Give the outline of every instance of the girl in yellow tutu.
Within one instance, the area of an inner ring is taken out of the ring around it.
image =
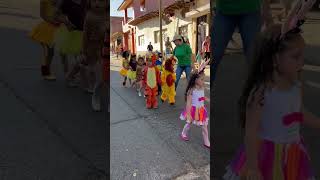
[[[62,62],[64,66],[64,71],[66,78],[68,86],[74,87],[78,85],[74,81],[74,74],[80,71],[78,70],[74,73],[69,73],[69,62],[67,57],[70,55],[73,56],[76,61],[75,64],[77,64],[79,59],[80,59],[79,55],[81,54],[83,45],[83,32],[84,20],[86,12],[87,6],[87,0],[63,0],[59,8],[63,14],[67,17],[72,26],[62,25],[58,28],[56,32],[54,41],[56,49],[60,52]]]
[[[129,53],[128,51],[124,51],[122,55],[123,56],[122,67],[122,68],[119,73],[120,73],[120,75],[124,77],[123,86],[126,86],[127,77],[127,73],[129,69],[130,65],[129,67]]]
[[[136,72],[137,66],[136,55],[134,54],[132,55],[131,56],[129,63],[129,69],[127,73],[127,76],[129,80],[130,85],[132,85],[132,80],[133,82],[136,78]]]
[[[70,24],[67,18],[61,14],[59,12],[57,7],[59,6],[58,2],[55,0],[40,0],[40,15],[43,20],[44,21],[40,23],[34,27],[29,35],[35,41],[41,44],[42,48],[43,46],[44,58],[41,67],[41,69],[42,75],[45,80],[55,80],[55,77],[52,75],[50,67],[54,54],[54,48],[53,44],[54,35],[57,29],[61,23],[67,24],[68,25]]]

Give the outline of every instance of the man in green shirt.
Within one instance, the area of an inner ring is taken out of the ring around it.
[[[192,51],[189,45],[184,42],[182,36],[180,35],[175,35],[173,38],[173,42],[174,42],[176,46],[173,51],[173,55],[177,57],[178,61],[178,65],[176,71],[176,80],[175,87],[177,88],[180,78],[183,72],[187,73],[186,74],[187,79],[189,80],[190,74],[192,70],[193,63],[192,62]]]
[[[261,30],[261,26],[263,22],[272,24],[272,19],[270,19],[270,15],[269,0],[216,0],[216,5],[214,15],[213,24],[213,28],[211,36],[211,41],[213,56],[213,62],[211,65],[211,83],[215,80],[218,66],[224,54],[225,49],[232,38],[232,36],[236,28],[238,28],[242,39],[244,50],[245,55],[248,56],[250,47],[257,33]]]

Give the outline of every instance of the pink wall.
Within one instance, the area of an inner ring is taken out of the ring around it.
[[[110,23],[111,33],[112,34],[116,32],[122,32],[122,25],[123,17],[112,17],[111,15],[110,19]]]
[[[134,18],[136,18],[142,16],[151,12],[159,10],[159,1],[157,0],[145,0],[145,6],[146,10],[142,12],[141,10],[140,12],[140,0],[134,0],[133,3],[133,4]],[[163,8],[167,7],[172,4],[175,3],[175,0],[162,0],[162,6]]]

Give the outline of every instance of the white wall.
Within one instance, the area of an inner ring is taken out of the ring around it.
[[[160,43],[155,43],[154,40],[154,32],[160,30],[159,25],[159,19],[156,17],[154,18],[146,21],[137,25],[136,28],[136,40],[137,54],[147,51],[147,45],[151,42],[154,48],[154,50],[160,50]],[[165,22],[163,22],[163,29],[167,29],[167,33],[171,41],[176,32],[177,33],[178,33],[178,29],[177,27],[188,25],[188,37],[191,45],[192,43],[192,20],[190,19],[182,19],[178,11],[177,10],[175,14],[176,18],[169,24],[165,25]],[[142,35],[144,35],[144,44],[140,46],[139,45],[139,41],[138,37]],[[165,49],[164,42],[163,44],[163,50]],[[174,48],[174,44],[172,44],[173,46]]]

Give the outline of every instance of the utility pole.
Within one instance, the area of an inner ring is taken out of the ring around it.
[[[162,0],[159,0],[159,20],[160,34],[160,52],[163,56],[163,43],[162,28],[162,14],[163,16],[162,9]]]

